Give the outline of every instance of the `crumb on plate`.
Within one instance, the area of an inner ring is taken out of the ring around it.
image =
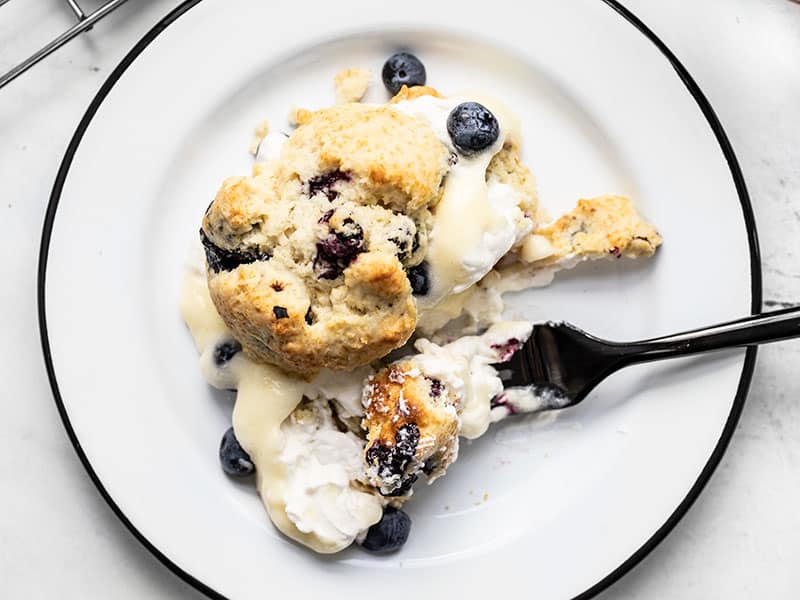
[[[261,142],[269,134],[269,121],[264,118],[254,129],[253,137],[249,149],[250,154],[254,156],[258,153],[258,149]]]
[[[372,77],[372,73],[369,69],[355,68],[349,68],[341,71],[334,76],[334,82],[337,104],[342,104],[352,102],[359,102],[364,96],[369,86]]]
[[[289,123],[293,128],[303,124],[308,121],[312,113],[309,109],[294,106],[289,109],[287,117]]]

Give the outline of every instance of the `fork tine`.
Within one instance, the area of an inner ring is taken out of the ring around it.
[[[578,391],[574,384],[582,384],[584,374],[594,370],[595,364],[592,355],[600,341],[565,323],[548,322],[535,325],[532,334],[522,347],[507,362],[493,365],[498,370],[505,387],[535,386],[539,388],[552,388],[571,395]]]
[[[499,376],[505,387],[523,387],[534,383],[530,365],[534,351],[533,346],[533,334],[506,362],[490,365],[497,370]]]

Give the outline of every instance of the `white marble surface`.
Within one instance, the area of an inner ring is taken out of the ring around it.
[[[200,598],[198,594],[171,574],[128,533],[96,492],[70,446],[54,406],[41,360],[36,317],[36,262],[43,215],[54,176],[69,139],[88,102],[120,58],[156,20],[177,4],[177,0],[133,0],[114,16],[0,92],[0,280],[4,283],[0,292],[0,372],[4,382],[0,426],[0,596],[11,598]],[[800,342],[792,341],[762,349],[750,397],[728,453],[700,499],[672,533],[640,566],[602,595],[603,599],[679,598],[687,600],[715,598],[796,598],[800,587],[796,558],[800,552],[800,383],[795,372],[800,363]],[[774,308],[800,300],[800,5],[791,0],[627,0],[627,4],[672,48],[706,92],[728,132],[745,173],[759,226],[763,259],[766,308]],[[0,9],[0,72],[71,22],[71,15],[61,0],[14,0]],[[100,2],[83,0],[87,8]]]

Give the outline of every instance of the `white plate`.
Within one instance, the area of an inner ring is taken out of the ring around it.
[[[73,443],[102,494],[134,534],[178,574],[211,596],[318,598],[334,589],[404,599],[424,581],[425,596],[500,597],[517,592],[540,598],[588,597],[611,583],[656,545],[687,510],[720,459],[743,403],[756,354],[734,351],[706,358],[639,367],[615,375],[581,405],[550,424],[521,419],[503,424],[465,450],[446,478],[429,488],[422,486],[408,508],[415,523],[408,544],[399,554],[376,558],[356,549],[321,558],[277,535],[251,487],[231,482],[220,471],[216,457],[220,435],[230,422],[231,399],[212,394],[199,375],[194,348],[177,310],[177,297],[183,262],[204,211],[223,176],[249,170],[248,144],[254,124],[267,116],[279,128],[290,105],[319,106],[332,102],[332,75],[343,66],[367,66],[377,71],[393,47],[411,45],[427,65],[430,83],[446,91],[478,87],[506,100],[522,116],[526,160],[538,177],[543,202],[555,213],[580,197],[614,192],[632,194],[666,239],[656,260],[584,266],[559,276],[552,287],[517,296],[510,313],[532,319],[567,319],[598,335],[622,340],[655,336],[744,315],[760,307],[760,279],[754,226],[743,180],[719,122],[691,78],[658,39],[629,13],[611,2],[428,2],[408,0],[390,7],[378,2],[295,3],[208,0],[184,3],[141,41],[106,82],[79,126],[56,181],[45,225],[40,268],[40,309],[44,351],[57,403]]]

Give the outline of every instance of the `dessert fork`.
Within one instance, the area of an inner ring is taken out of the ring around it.
[[[514,407],[512,394],[497,403],[506,405],[511,414],[566,408],[578,404],[599,384],[611,374],[630,365],[708,352],[728,348],[749,346],[800,337],[800,305],[777,311],[754,315],[733,321],[664,337],[628,343],[613,342],[597,338],[569,324],[551,322],[535,325],[528,341],[506,362],[493,365],[498,371],[506,389],[524,387],[532,390],[538,401],[535,405]]]

